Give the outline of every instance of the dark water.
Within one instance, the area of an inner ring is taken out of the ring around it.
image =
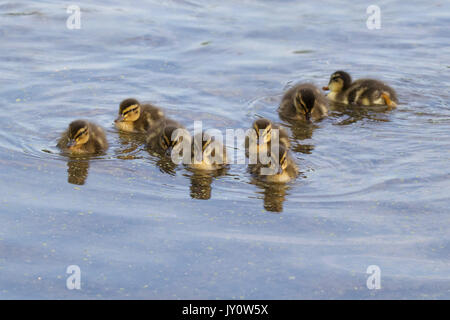
[[[277,299],[320,298],[450,298],[450,168],[449,164],[450,8],[448,1],[376,2],[381,9],[381,30],[369,30],[366,26],[366,5],[343,2],[257,1],[132,1],[101,0],[96,2],[76,1],[82,10],[80,30],[68,30],[66,7],[74,2],[0,1],[0,227],[0,298],[188,298]],[[276,110],[283,91],[298,80],[326,86],[330,74],[339,68],[350,71],[354,78],[369,76],[386,81],[397,90],[401,104],[393,112],[371,109],[338,108],[326,119],[310,127],[291,130],[293,155],[302,175],[290,185],[274,187],[253,183],[244,166],[234,165],[223,176],[206,177],[161,161],[130,135],[119,135],[112,125],[120,100],[131,96],[161,105],[170,116],[192,129],[194,120],[202,120],[204,128],[248,128],[255,117],[264,116],[279,122]],[[107,155],[87,160],[70,160],[58,154],[55,141],[71,120],[79,118],[92,119],[106,128],[110,145]],[[66,289],[66,267],[77,264],[81,269],[81,290]],[[371,264],[381,268],[381,290],[368,290],[366,269]]]

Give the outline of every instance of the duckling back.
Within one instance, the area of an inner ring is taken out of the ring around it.
[[[380,81],[372,79],[359,79],[351,84],[351,86],[347,89],[346,94],[347,100],[349,104],[355,104],[368,106],[371,105],[384,105],[395,106],[398,102],[397,96],[395,91],[390,87],[384,83]]]
[[[151,130],[158,130],[164,124],[165,120],[165,115],[162,109],[151,104],[142,104],[141,107],[141,115],[138,120],[134,124],[134,130],[141,132],[147,132]]]
[[[100,126],[94,123],[89,123],[91,134],[88,144],[91,144],[87,147],[92,148],[92,149],[94,153],[100,153],[104,152],[108,149],[109,145],[106,136],[104,129]]]

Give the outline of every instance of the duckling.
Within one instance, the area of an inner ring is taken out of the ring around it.
[[[328,105],[326,99],[317,87],[308,83],[302,83],[294,86],[285,93],[283,97],[278,111],[281,118],[288,121],[307,120],[305,121],[318,120],[328,115]]]
[[[226,148],[220,141],[216,141],[214,137],[211,136],[205,132],[201,132],[203,133],[196,134],[192,140],[191,145],[191,160],[189,166],[190,168],[200,170],[219,170],[224,169],[227,165],[227,157]]]
[[[256,153],[263,152],[267,153],[270,148],[272,141],[273,136],[272,129],[278,130],[278,139],[277,143],[289,148],[290,146],[289,136],[286,130],[275,124],[270,120],[265,118],[261,118],[254,121],[252,127],[256,135],[254,143],[256,143]],[[250,145],[251,140],[249,136],[246,136],[245,141],[246,156],[249,157],[249,151],[251,150]]]
[[[100,153],[106,151],[108,147],[108,144],[104,130],[98,125],[85,120],[76,120],[71,122],[67,130],[62,135],[58,142],[57,146],[64,151],[72,154],[95,153]]]
[[[282,145],[279,145],[278,165],[273,157],[268,164],[259,163],[249,165],[249,172],[259,179],[266,182],[275,183],[286,183],[296,178],[299,173],[298,168],[294,160],[290,156],[287,148]],[[263,170],[264,168],[266,171],[265,173]]]
[[[176,137],[173,136],[175,131],[179,129],[184,129],[184,127],[179,124],[175,122],[170,122],[166,125],[156,134],[149,135],[147,138],[147,146],[152,150],[157,152],[166,154],[178,146],[182,143],[184,138],[188,138],[190,139],[190,135],[188,133],[182,134],[184,132],[180,132]],[[190,141],[189,142],[189,148],[190,146]]]
[[[165,120],[164,112],[159,108],[150,104],[140,104],[138,100],[131,98],[122,101],[119,108],[119,116],[114,122],[117,129],[128,132],[147,132],[159,127]]]
[[[360,79],[353,82],[350,75],[344,71],[336,71],[331,75],[328,86],[322,88],[325,90],[330,90],[327,96],[329,100],[346,104],[357,104],[366,106],[373,105],[386,105],[390,107],[395,107],[398,103],[397,95],[392,88],[380,81],[372,79]]]

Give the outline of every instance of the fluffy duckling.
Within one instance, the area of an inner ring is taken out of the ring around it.
[[[280,144],[288,148],[290,147],[289,135],[285,130],[268,119],[264,118],[254,120],[252,127],[257,136],[253,137],[257,139],[252,143],[256,143],[256,153],[263,152],[267,153],[272,143],[272,138],[277,136],[274,136],[272,130],[274,129],[278,130],[278,140],[277,144]],[[251,138],[247,135],[245,141],[246,154],[247,158],[251,150],[250,145]]]
[[[268,164],[263,164],[259,162],[257,164],[249,165],[250,173],[257,177],[258,179],[266,182],[277,183],[286,183],[296,178],[299,173],[298,168],[294,160],[290,157],[288,149],[283,146],[284,145],[279,145],[279,150],[278,159],[272,158]]]
[[[183,135],[183,132],[178,132],[178,136],[174,136],[175,131],[179,129],[184,129],[184,127],[175,122],[170,122],[161,129],[159,133],[155,135],[149,135],[147,138],[147,145],[150,149],[158,152],[167,154],[170,151],[183,143],[183,139],[190,137],[187,133]],[[190,147],[190,140],[189,145]]]
[[[131,98],[122,101],[119,108],[119,116],[114,122],[117,129],[128,132],[148,132],[152,130],[158,129],[165,120],[164,112],[159,108],[150,104],[140,104],[138,100]]]
[[[189,165],[190,168],[200,170],[219,170],[225,168],[227,164],[227,160],[226,147],[219,141],[217,141],[211,136],[205,132],[203,132],[194,136],[192,140],[191,147],[191,162]]]
[[[390,107],[396,107],[398,101],[395,90],[380,81],[372,79],[360,79],[353,82],[350,75],[344,71],[336,71],[331,75],[328,86],[322,88],[325,90],[330,90],[327,96],[331,101],[347,104],[356,104],[368,106],[371,105],[386,105]]]
[[[71,122],[67,130],[62,135],[57,145],[61,149],[66,152],[74,154],[93,153],[100,153],[106,151],[108,147],[108,144],[104,130],[99,125],[83,120],[78,120]]]
[[[328,114],[328,107],[326,99],[318,88],[311,84],[307,83],[300,84],[297,84],[286,92],[283,97],[278,111],[281,118],[288,121],[306,120],[307,121],[320,119]]]

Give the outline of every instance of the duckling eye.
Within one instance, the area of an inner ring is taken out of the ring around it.
[[[211,139],[208,139],[203,145],[203,146],[202,150],[205,151],[206,147],[211,143]]]
[[[165,148],[168,148],[170,146],[170,142],[168,138],[166,138],[168,137],[164,135],[161,140],[162,140],[162,143]]]
[[[84,136],[87,132],[87,130],[85,130],[80,132],[76,135],[75,135],[74,139],[77,141],[79,141],[80,137]]]
[[[122,113],[123,116],[125,116],[130,113],[133,112],[133,113],[137,112],[138,108],[139,107],[135,107],[135,108],[128,110]]]

